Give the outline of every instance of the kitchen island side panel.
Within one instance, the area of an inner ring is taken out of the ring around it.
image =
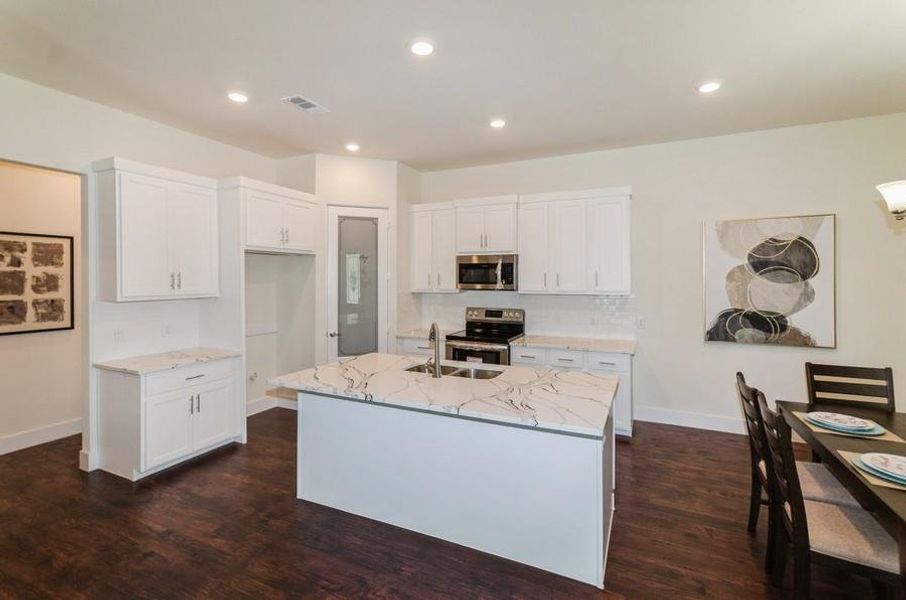
[[[603,496],[613,485],[604,479],[613,473],[605,463],[604,440],[471,420],[303,392],[299,393],[298,430],[297,497],[470,547],[602,587],[605,550],[604,545],[609,528],[611,499]]]

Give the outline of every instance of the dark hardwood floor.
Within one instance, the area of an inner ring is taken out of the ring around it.
[[[608,592],[435,539],[294,499],[295,413],[276,408],[249,419],[249,445],[228,448],[135,485],[99,471],[87,475],[77,469],[78,436],[0,457],[0,598],[352,598],[403,599],[462,598],[627,599],[726,598],[783,598],[791,589],[778,592],[769,586],[760,566],[765,534],[763,521],[754,540],[745,532],[748,485],[747,449],[744,437],[639,422],[633,442],[618,444],[617,508],[607,572]],[[826,599],[872,597],[865,580],[815,568],[812,597]]]

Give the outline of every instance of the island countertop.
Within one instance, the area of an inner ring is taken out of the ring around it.
[[[442,364],[500,370],[502,374],[492,379],[483,380],[446,376],[438,379],[429,374],[405,371],[409,367],[424,363],[423,359],[397,355],[372,353],[270,379],[269,384],[299,391],[477,419],[587,436],[602,438],[619,380],[615,375],[520,365],[503,366],[445,361]]]

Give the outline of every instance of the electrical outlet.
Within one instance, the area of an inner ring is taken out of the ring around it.
[[[121,328],[116,328],[113,332],[113,338],[115,343],[121,343],[125,341],[125,331]]]

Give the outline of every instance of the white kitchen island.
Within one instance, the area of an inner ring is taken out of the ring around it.
[[[297,497],[430,535],[559,574],[603,588],[613,506],[614,448],[611,408],[619,379],[613,375],[524,366],[503,367],[447,362],[443,364],[502,371],[493,379],[475,379],[410,372],[405,369],[424,362],[416,358],[385,354],[369,354],[271,379],[269,384],[298,390],[298,430]]]

